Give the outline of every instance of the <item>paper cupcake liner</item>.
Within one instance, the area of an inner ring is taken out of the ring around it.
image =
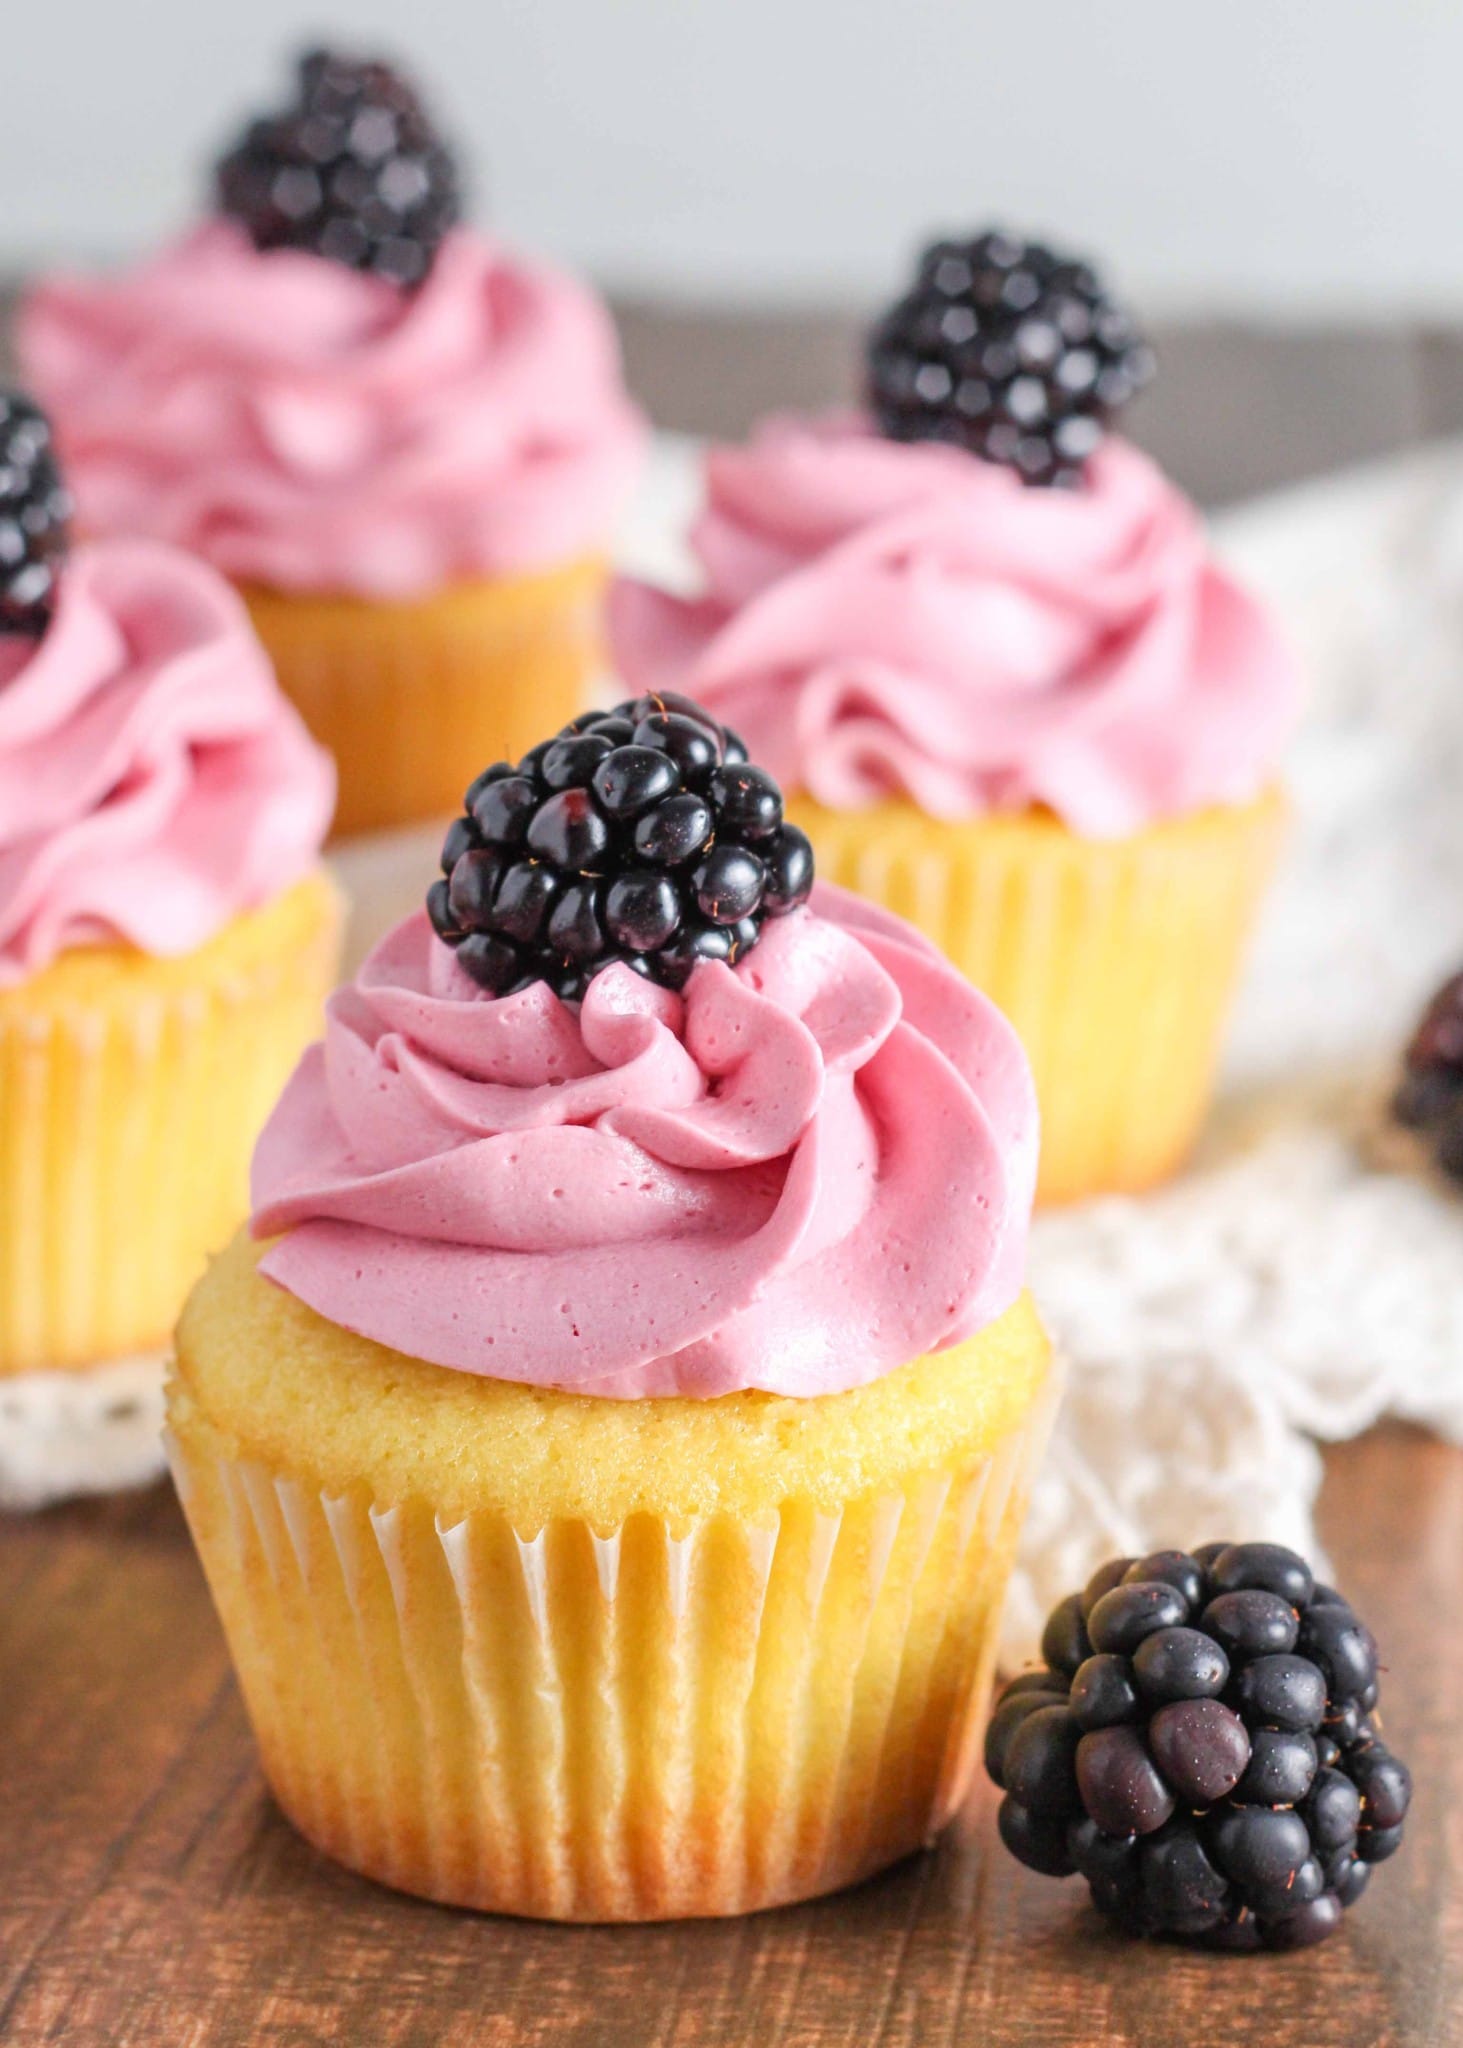
[[[282,685],[317,739],[335,755],[340,778],[335,834],[378,830],[458,811],[464,788],[483,767],[499,759],[516,759],[583,709],[601,655],[600,606],[606,570],[599,560],[582,560],[546,573],[462,584],[420,601],[392,602],[247,589],[242,593]]]
[[[446,1524],[427,1507],[324,1494],[293,1475],[169,1433],[174,1475],[229,1638],[270,1781],[283,1809],[321,1850],[378,1881],[453,1904],[562,1920],[635,1920],[738,1913],[823,1893],[861,1878],[928,1841],[961,1803],[976,1757],[1008,1578],[1034,1461],[1044,1443],[1057,1390],[1051,1371],[1026,1418],[987,1458],[824,1513],[796,1500],[757,1524],[719,1513],[676,1528],[643,1513],[606,1532],[567,1520],[525,1534],[491,1511]]]
[[[118,1491],[150,1484],[166,1469],[161,1436],[163,1413],[164,1354],[159,1351],[90,1368],[85,1373],[29,1373],[0,1378],[0,1510],[32,1510],[78,1495]]]
[[[1209,1104],[1225,1020],[1261,893],[1273,867],[1286,815],[1283,796],[1273,790],[1251,805],[1213,809],[1116,842],[1085,840],[1043,815],[944,824],[899,801],[866,812],[834,813],[801,797],[788,810],[813,840],[819,875],[880,903],[922,929],[1011,1018],[1032,1063],[1043,1120],[1038,1200],[1057,1203],[1104,1191],[1138,1191],[1169,1176],[1190,1151]]]
[[[164,961],[113,949],[67,954],[27,982],[0,993],[0,1395],[13,1375],[78,1370],[164,1348],[188,1288],[247,1212],[247,1170],[254,1139],[303,1047],[318,1031],[321,1005],[333,978],[341,913],[331,884],[316,875],[184,959]]]

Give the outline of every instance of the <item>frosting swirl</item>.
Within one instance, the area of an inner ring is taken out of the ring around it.
[[[633,687],[685,690],[744,735],[751,751],[786,787],[801,787],[832,809],[856,809],[897,792],[946,820],[1043,805],[1086,836],[1119,836],[1212,802],[1249,800],[1268,777],[1298,707],[1298,672],[1264,613],[1209,557],[1196,511],[1131,444],[1110,438],[1093,458],[1081,491],[1028,489],[1013,472],[946,445],[887,441],[854,416],[768,422],[744,448],[716,448],[706,460],[707,505],[692,534],[705,592],[690,600],[626,580],[611,593],[610,632],[616,660]]]
[[[182,954],[205,942],[234,914],[261,905],[311,869],[330,821],[334,771],[281,694],[237,595],[208,567],[154,543],[117,541],[79,548],[61,575],[56,612],[41,639],[0,638],[0,987],[27,977],[67,947],[118,938],[156,955]]]
[[[425,284],[409,295],[381,279],[295,249],[257,250],[236,222],[210,220],[149,262],[114,279],[52,278],[33,292],[23,310],[17,340],[27,379],[52,414],[82,528],[95,533],[142,533],[184,546],[234,578],[282,588],[400,599],[430,592],[458,578],[541,568],[602,546],[642,451],[643,422],[622,388],[614,328],[594,295],[561,273],[521,262],[481,236],[458,229],[443,242]]]
[[[492,1377],[621,1398],[749,1389],[810,1396],[852,1387],[969,1335],[1005,1310],[1021,1290],[1038,1128],[1029,1068],[1009,1024],[906,925],[835,890],[821,889],[806,909],[772,925],[737,968],[703,962],[680,996],[613,965],[594,979],[578,1011],[541,984],[496,1001],[474,985],[420,915],[399,926],[329,1005],[325,1043],[308,1051],[260,1141],[254,1165],[255,1235],[275,1236],[260,1269],[331,1321],[430,1362]]]

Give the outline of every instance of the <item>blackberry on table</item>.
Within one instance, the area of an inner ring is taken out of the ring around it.
[[[925,249],[912,287],[877,322],[866,346],[869,406],[882,433],[895,440],[949,442],[1012,469],[1029,485],[1076,485],[1111,420],[1153,375],[1154,355],[1127,312],[1110,298],[1091,265],[998,229],[965,240],[940,240]]]
[[[54,608],[58,575],[68,547],[72,504],[57,464],[49,419],[27,396],[12,388],[0,388],[0,632],[37,636],[44,631]]]
[[[443,844],[442,876],[427,893],[433,927],[479,984],[500,997],[543,979],[566,1000],[578,1000],[594,975],[617,960],[665,987],[682,988],[701,960],[736,963],[758,942],[766,918],[784,916],[806,902],[814,881],[811,844],[783,818],[782,795],[771,775],[747,762],[743,744],[692,701],[668,692],[628,700],[611,711],[586,714],[515,763],[496,763],[474,780]]]
[[[1222,1647],[1206,1633],[1188,1627],[1174,1626],[1150,1633],[1139,1645],[1131,1660],[1141,1693],[1153,1705],[1219,1696],[1229,1679],[1229,1661]]]
[[[1165,1780],[1186,1804],[1205,1807],[1235,1791],[1253,1762],[1252,1738],[1241,1717],[1215,1697],[1193,1697],[1169,1702],[1154,1713],[1148,1725],[1148,1744]]]
[[[1087,1618],[1087,1630],[1094,1651],[1130,1656],[1146,1637],[1160,1630],[1181,1626],[1189,1615],[1189,1605],[1180,1591],[1163,1580],[1135,1583],[1127,1580],[1101,1597]]]
[[[1360,1616],[1295,1553],[1273,1544],[1223,1544],[1111,1562],[1054,1610],[1042,1643],[1045,1668],[1014,1680],[997,1699],[986,1737],[986,1769],[1003,1793],[999,1833],[1013,1854],[1043,1875],[1081,1874],[1099,1910],[1135,1934],[1193,1941],[1235,1952],[1308,1946],[1328,1937],[1365,1889],[1371,1868],[1399,1848],[1412,1792],[1411,1774],[1384,1744],[1373,1716],[1378,1694],[1378,1646]]]
[[[1296,1609],[1280,1596],[1257,1588],[1222,1593],[1203,1608],[1201,1626],[1232,1656],[1243,1658],[1294,1650],[1299,1634],[1299,1617]]]
[[[1137,1721],[1142,1711],[1141,1700],[1130,1659],[1110,1653],[1094,1653],[1079,1665],[1071,1680],[1070,1705],[1074,1718],[1085,1731]]]
[[[1463,975],[1462,971],[1443,984],[1430,1001],[1407,1049],[1403,1077],[1393,1097],[1393,1113],[1399,1122],[1422,1135],[1443,1171],[1463,1184]]]
[[[1321,1760],[1321,1743],[1311,1733],[1259,1727],[1250,1732],[1250,1758],[1234,1796],[1243,1803],[1280,1806],[1297,1804],[1305,1798],[1315,1779]],[[1341,1753],[1338,1745],[1334,1753],[1338,1762]]]
[[[383,61],[356,61],[319,48],[300,57],[296,98],[277,113],[253,120],[216,168],[219,208],[242,223],[259,249],[296,248],[375,274],[405,288],[423,281],[441,242],[460,214],[457,170],[412,86]]]
[[[1174,1811],[1174,1798],[1158,1770],[1137,1727],[1123,1725],[1083,1734],[1076,1750],[1076,1778],[1077,1802],[1106,1834],[1144,1834],[1163,1824]]]

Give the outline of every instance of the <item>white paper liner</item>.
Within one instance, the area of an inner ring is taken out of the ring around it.
[[[0,1510],[33,1510],[72,1497],[140,1487],[158,1479],[165,1469],[162,1441],[164,1354],[156,1351],[76,1372],[38,1372],[0,1378]]]
[[[674,1532],[644,1514],[607,1533],[564,1522],[525,1535],[490,1513],[451,1522],[355,1495],[335,1498],[258,1464],[236,1463],[168,1437],[169,1458],[225,1622],[271,1782],[285,1810],[318,1846],[377,1880],[458,1904],[557,1919],[647,1919],[742,1912],[849,1884],[930,1839],[963,1800],[977,1756],[1015,1532],[1056,1398],[1055,1372],[1027,1421],[958,1482],[947,1473],[828,1515],[796,1502],[759,1524],[713,1515]]]

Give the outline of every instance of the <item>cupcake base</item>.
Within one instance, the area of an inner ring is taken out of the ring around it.
[[[1259,900],[1274,864],[1286,817],[1284,795],[1272,789],[1250,805],[1219,807],[1112,842],[1083,839],[1043,812],[960,823],[939,822],[901,799],[858,812],[834,813],[803,795],[789,802],[788,813],[812,838],[820,877],[864,895],[916,924],[1008,1015],[1030,1057],[1043,1121],[1037,1199],[1050,1205],[1104,1192],[1139,1191],[1170,1177],[1191,1150],[1210,1101],[1224,1023]]]
[[[255,1273],[256,1250],[237,1245],[216,1264],[185,1313],[169,1400],[173,1470],[234,1655],[271,1784],[289,1817],[326,1854],[384,1883],[455,1905],[562,1920],[625,1921],[741,1913],[823,1893],[860,1879],[928,1841],[962,1800],[975,1760],[1016,1536],[1055,1394],[1047,1343],[1026,1299],[972,1342],[850,1393],[797,1402],[751,1393],[709,1401],[609,1402],[474,1379],[409,1360],[331,1326]]]
[[[0,1510],[34,1510],[79,1495],[120,1491],[151,1484],[166,1470],[162,1440],[164,1353],[156,1352],[93,1367],[84,1373],[31,1373],[0,1378]]]
[[[335,756],[340,786],[334,829],[336,837],[448,816],[460,808],[463,791],[480,769],[498,759],[514,760],[583,710],[601,654],[599,608],[606,569],[599,559],[584,559],[547,572],[463,583],[419,600],[389,601],[244,588],[243,596],[282,685],[316,738]]]
[[[162,960],[117,945],[75,949],[0,996],[0,1396],[14,1375],[83,1373],[111,1362],[165,1349],[180,1306],[209,1254],[225,1242],[247,1210],[247,1164],[259,1129],[303,1048],[315,1034],[339,953],[340,905],[332,884],[316,873],[259,910],[238,917],[206,945],[183,957]]]

